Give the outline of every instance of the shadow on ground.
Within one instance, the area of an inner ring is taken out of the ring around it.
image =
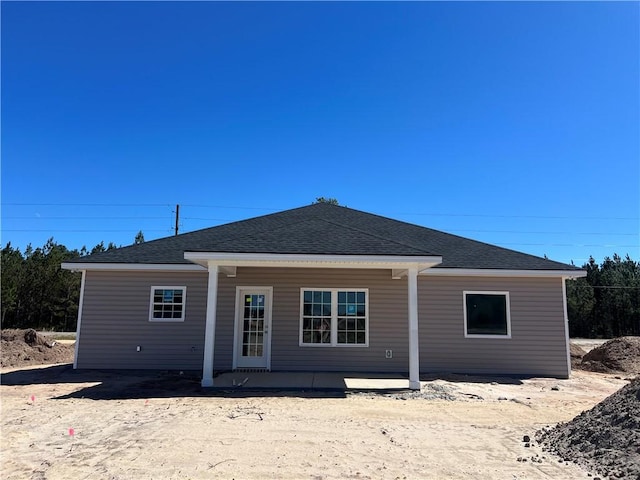
[[[191,372],[136,370],[74,370],[71,364],[11,371],[2,375],[2,385],[12,386],[43,384],[93,384],[88,386],[83,386],[73,392],[55,397],[53,399],[73,399],[113,400],[186,397],[225,397],[232,398],[265,397],[339,398],[346,397],[345,389],[254,389],[241,387],[213,389],[200,387],[201,376],[200,372]]]
[[[81,398],[99,400],[192,397],[227,397],[232,398],[265,397],[338,398],[345,398],[349,393],[366,392],[373,394],[400,393],[403,389],[351,389],[341,382],[331,384],[335,388],[310,388],[302,386],[295,388],[283,385],[267,388],[260,388],[243,385],[233,387],[201,388],[201,371],[187,371],[183,372],[162,370],[74,370],[71,364],[38,367],[12,371],[2,375],[2,384],[10,386],[41,384],[80,384],[77,390],[54,398],[60,399]],[[429,374],[420,376],[423,382],[442,380],[453,383],[476,383],[514,385],[523,385],[522,379],[517,377],[509,377],[449,374]],[[429,390],[429,382],[423,389]],[[287,375],[285,372],[276,375]],[[415,391],[413,395],[422,393]]]

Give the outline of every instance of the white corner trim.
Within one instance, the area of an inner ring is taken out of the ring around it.
[[[563,306],[564,325],[565,337],[566,352],[567,368],[567,378],[570,378],[571,370],[570,342],[568,320],[567,294],[566,289],[566,282],[567,278],[563,277],[561,280],[562,284]]]
[[[418,273],[422,276],[468,276],[499,277],[551,277],[574,278],[586,277],[586,271],[548,270],[518,270],[496,269],[475,269],[441,268],[431,268]]]
[[[78,356],[80,340],[81,326],[84,298],[85,284],[86,276],[86,272],[84,269],[82,272],[78,313],[74,354],[73,369],[77,369],[78,363]]]
[[[408,268],[408,325],[409,347],[409,387],[413,390],[420,390],[421,386],[419,377],[420,373],[419,338],[419,329],[418,325],[419,321],[418,302],[418,287],[417,283],[418,271],[416,268]]]
[[[192,264],[153,264],[131,263],[97,263],[89,262],[83,263],[63,262],[60,267],[67,270],[78,271],[88,270],[95,271],[164,271],[207,271],[207,268],[200,265]]]

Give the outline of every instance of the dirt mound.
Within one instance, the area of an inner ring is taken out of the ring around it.
[[[18,329],[8,329],[0,331],[0,366],[4,368],[9,367],[18,367],[30,365],[61,363],[69,363],[73,362],[74,352],[74,345],[64,345],[39,334],[33,329],[22,330]]]
[[[640,376],[629,384],[607,398],[590,410],[584,412],[567,423],[561,423],[550,429],[543,429],[536,432],[536,437],[546,451],[550,451],[561,457],[566,461],[572,461],[588,469],[612,478],[640,478]]]
[[[606,373],[619,372],[624,372],[640,374],[640,337],[627,336],[613,339],[586,353],[577,367],[581,369],[586,370]]]
[[[570,342],[570,354],[572,367],[575,368],[581,363],[582,359],[587,352],[580,346]]]

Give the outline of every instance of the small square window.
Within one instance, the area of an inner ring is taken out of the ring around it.
[[[186,287],[167,287],[155,286],[151,288],[150,310],[149,321],[166,322],[180,322],[184,321],[185,304],[186,296]]]
[[[466,291],[463,293],[464,301],[464,319],[465,337],[504,338],[511,338],[509,292],[478,292]]]

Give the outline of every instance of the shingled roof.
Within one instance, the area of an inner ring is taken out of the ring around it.
[[[437,268],[530,270],[581,270],[576,267],[412,224],[340,206],[324,203],[318,203],[307,206],[191,232],[107,251],[80,258],[74,261],[80,263],[186,264],[191,263],[184,259],[184,252],[246,253],[387,256],[442,256],[442,263]]]

